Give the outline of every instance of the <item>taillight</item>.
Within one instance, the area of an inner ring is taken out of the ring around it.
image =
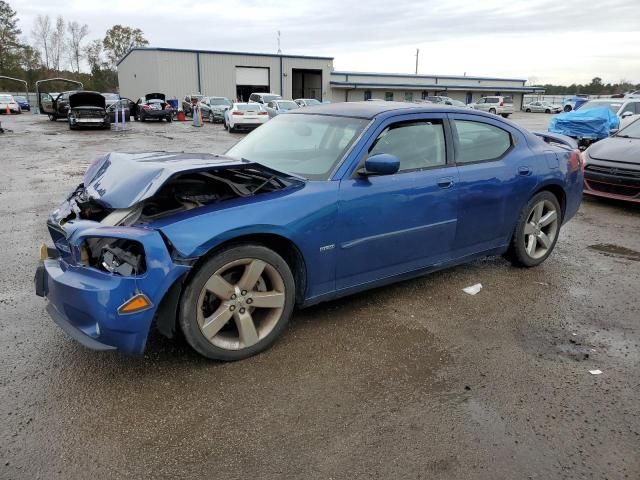
[[[268,112],[259,112],[258,115],[268,115]]]
[[[582,156],[582,152],[578,150],[574,150],[569,157],[569,167],[570,171],[574,171],[580,169],[584,170],[584,160]]]
[[[501,101],[499,104],[499,106],[502,106],[500,107],[504,106],[504,101]]]
[[[233,113],[232,111],[232,115],[244,115],[244,112],[238,111],[234,111]]]

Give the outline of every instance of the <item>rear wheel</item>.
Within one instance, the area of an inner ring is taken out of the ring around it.
[[[547,191],[542,191],[535,195],[523,208],[519,217],[507,256],[516,266],[531,267],[539,265],[550,255],[554,248],[560,231],[562,217],[560,205],[555,195]]]
[[[197,272],[185,288],[180,309],[179,322],[188,343],[199,353],[208,358],[228,361],[239,360],[257,354],[270,346],[284,329],[290,318],[295,302],[295,284],[289,265],[277,254],[264,246],[248,244],[236,246],[223,250],[207,261]]]
[[[546,109],[545,112],[546,114],[550,114],[551,112],[551,110],[550,109]]]

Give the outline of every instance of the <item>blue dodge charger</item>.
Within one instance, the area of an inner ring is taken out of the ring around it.
[[[532,267],[541,264],[552,253],[562,225],[576,214],[582,199],[583,160],[572,139],[552,134],[533,134],[504,119],[480,112],[442,105],[364,102],[313,106],[277,117],[242,139],[224,155],[173,153],[111,153],[97,158],[88,169],[83,180],[47,221],[53,244],[41,247],[41,261],[35,275],[36,293],[48,299],[47,310],[54,321],[72,337],[91,349],[143,353],[151,325],[170,338],[180,329],[190,345],[199,353],[211,359],[238,360],[267,349],[283,331],[295,307],[303,307],[459,264],[482,256],[503,254],[517,266]]]

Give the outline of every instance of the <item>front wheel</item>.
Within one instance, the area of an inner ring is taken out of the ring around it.
[[[570,105],[566,105],[563,110],[565,111],[563,112],[569,112],[573,109],[572,108]]]
[[[489,109],[489,113],[496,115],[494,114],[496,114],[496,110],[494,108],[490,108],[492,109]]]
[[[283,331],[290,318],[295,302],[295,283],[290,268],[283,258],[270,249],[260,245],[247,244],[231,247],[220,252],[203,264],[185,288],[180,309],[179,322],[188,343],[200,354],[211,359],[230,361],[244,359],[267,349]]]
[[[535,195],[525,206],[521,211],[507,256],[516,266],[531,267],[539,265],[550,255],[554,248],[560,231],[562,216],[560,205],[555,195],[547,191],[542,191]]]
[[[545,112],[546,114],[550,114],[551,112],[551,110],[550,109],[546,109]]]
[[[527,108],[525,111],[525,112],[530,113],[531,111],[531,109]]]

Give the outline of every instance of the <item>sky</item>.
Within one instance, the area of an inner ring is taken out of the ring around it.
[[[415,73],[415,51],[419,49],[419,73],[520,78],[539,84],[588,83],[597,75],[606,83],[626,80],[640,84],[640,5],[637,0],[510,0],[324,0],[318,1],[272,0],[268,1],[126,0],[7,0],[17,12],[23,34],[29,40],[36,15],[63,16],[65,20],[89,24],[90,38],[102,38],[109,27],[117,23],[142,29],[151,47],[159,47],[277,53],[277,31],[281,30],[281,46],[283,53],[334,57],[334,68],[338,70]]]

